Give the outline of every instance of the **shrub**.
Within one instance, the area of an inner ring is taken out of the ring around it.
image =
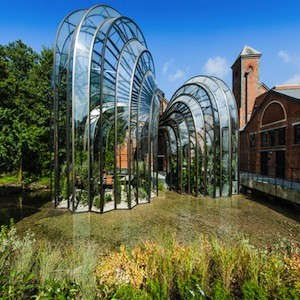
[[[164,192],[166,190],[164,182],[160,180],[158,180],[158,190]]]
[[[107,203],[111,201],[112,201],[112,195],[110,194],[105,194],[105,203]]]
[[[139,197],[142,198],[146,198],[148,196],[147,191],[145,188],[141,187],[139,189]]]
[[[82,299],[82,294],[80,293],[80,289],[79,285],[75,282],[71,280],[66,279],[60,282],[53,280],[47,280],[40,288],[37,295],[33,296],[33,299],[40,300],[62,299],[65,300]]]
[[[31,296],[36,286],[36,277],[32,274],[34,271],[34,257],[36,252],[34,235],[28,231],[22,239],[16,233],[16,229],[12,221],[10,226],[1,226],[0,237],[0,299],[25,299]]]
[[[179,243],[175,236],[164,236],[156,241],[146,241],[130,250],[121,245],[120,250],[107,253],[97,244],[85,241],[77,241],[72,245],[64,245],[38,244],[33,234],[29,232],[22,237],[17,235],[15,226],[1,226],[0,237],[0,299],[83,299],[87,300],[98,299],[180,299],[243,299],[248,300],[263,299],[299,300],[299,292],[300,264],[299,256],[300,250],[299,243],[289,243],[283,247],[265,250],[255,248],[244,238],[227,239],[226,243],[220,240],[203,236],[191,243],[183,245]]]
[[[96,208],[100,209],[100,195],[96,195],[94,198],[93,202],[96,207]],[[108,202],[112,201],[112,195],[110,194],[105,194],[104,197],[104,204],[108,203]]]
[[[177,289],[178,297],[181,299],[187,299],[185,300],[194,299],[202,300],[206,299],[204,290],[203,289],[199,284],[200,280],[196,275],[193,275],[192,277],[186,280],[182,279],[177,279],[176,286],[177,284]]]
[[[217,280],[214,284],[212,291],[212,299],[217,300],[232,300],[233,298],[230,294],[225,288],[220,280]]]
[[[155,300],[168,299],[170,298],[168,294],[168,288],[166,282],[163,282],[161,281],[157,278],[153,279],[151,279],[147,280],[147,287],[146,287],[148,291],[151,296],[151,299]]]
[[[213,270],[214,274],[220,278],[222,284],[222,288],[226,288],[226,291],[230,291],[231,284],[233,283],[236,269],[238,262],[239,254],[238,247],[234,247],[228,243],[224,243],[216,239],[212,239],[212,252]],[[218,288],[220,286],[216,283]]]
[[[266,291],[260,286],[259,286],[257,282],[253,281],[247,281],[242,285],[242,289],[243,299],[248,300],[268,300],[268,297]]]
[[[300,296],[299,291],[298,291],[294,288],[287,287],[285,286],[280,286],[282,287],[278,287],[276,295],[277,293],[277,299],[284,300],[299,300],[300,298]]]
[[[96,195],[93,200],[94,204],[96,207],[96,208],[100,209],[100,196],[98,195]]]
[[[116,288],[116,292],[112,290],[102,296],[102,298],[107,299],[113,299],[132,300],[150,300],[154,299],[144,290],[141,290],[129,285],[123,285],[121,286]]]
[[[116,204],[120,204],[121,202],[122,189],[121,185],[121,181],[119,177],[120,176],[115,176],[114,185],[116,201]]]

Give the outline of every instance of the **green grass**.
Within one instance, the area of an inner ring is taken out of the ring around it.
[[[50,185],[50,178],[48,177],[42,177],[38,179],[39,182],[45,185],[51,186]]]
[[[18,182],[18,174],[14,173],[10,173],[12,174],[4,174],[0,175],[0,185],[2,185],[17,184]]]
[[[34,189],[44,189],[50,187],[50,178],[46,176],[40,177],[34,176],[30,176],[25,173],[23,173],[23,178],[22,185],[25,185],[29,187],[29,190],[31,185]],[[15,186],[19,186],[20,184],[18,177],[18,173],[14,172],[13,173],[3,174],[0,175],[0,186],[10,186],[14,187]]]

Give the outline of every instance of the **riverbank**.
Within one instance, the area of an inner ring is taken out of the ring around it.
[[[38,182],[34,182],[23,184],[21,184],[14,182],[3,184],[0,183],[0,196],[9,195],[19,194],[23,192],[29,192],[46,191],[50,191],[50,186],[47,182],[41,181],[36,181]]]

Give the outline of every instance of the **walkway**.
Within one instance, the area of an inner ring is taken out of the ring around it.
[[[241,171],[240,173],[240,177],[249,179],[261,182],[269,183],[270,184],[287,188],[291,189],[300,190],[300,182],[293,181],[276,177],[271,177],[267,175],[263,175],[258,173],[245,172]]]
[[[300,205],[300,182],[293,181],[270,176],[257,173],[245,172],[240,172],[240,184],[245,187],[251,189],[257,190],[270,195],[280,198],[284,199],[293,203],[297,206]]]

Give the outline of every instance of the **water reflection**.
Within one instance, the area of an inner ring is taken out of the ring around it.
[[[18,222],[17,227],[19,233],[23,233],[30,229],[35,233],[38,239],[45,239],[56,243],[60,241],[64,243],[76,243],[80,240],[94,240],[110,249],[118,248],[122,244],[131,247],[142,241],[149,240],[154,240],[175,234],[180,242],[191,242],[201,235],[217,236],[224,239],[237,235],[247,236],[254,245],[261,247],[277,242],[283,238],[300,240],[300,219],[299,212],[289,205],[281,204],[276,201],[271,202],[264,198],[250,199],[243,195],[221,198],[197,197],[170,192],[162,193],[149,204],[137,206],[131,210],[115,210],[104,214],[92,213],[82,213],[72,214],[68,209],[55,209],[53,203],[49,202],[51,198],[50,193],[28,194],[0,197],[0,224],[7,224],[12,217]]]
[[[7,225],[10,223],[10,219],[14,219],[15,223],[39,211],[43,205],[51,200],[51,192],[40,192],[28,193],[25,192],[20,194],[4,195],[0,195],[0,225]]]

